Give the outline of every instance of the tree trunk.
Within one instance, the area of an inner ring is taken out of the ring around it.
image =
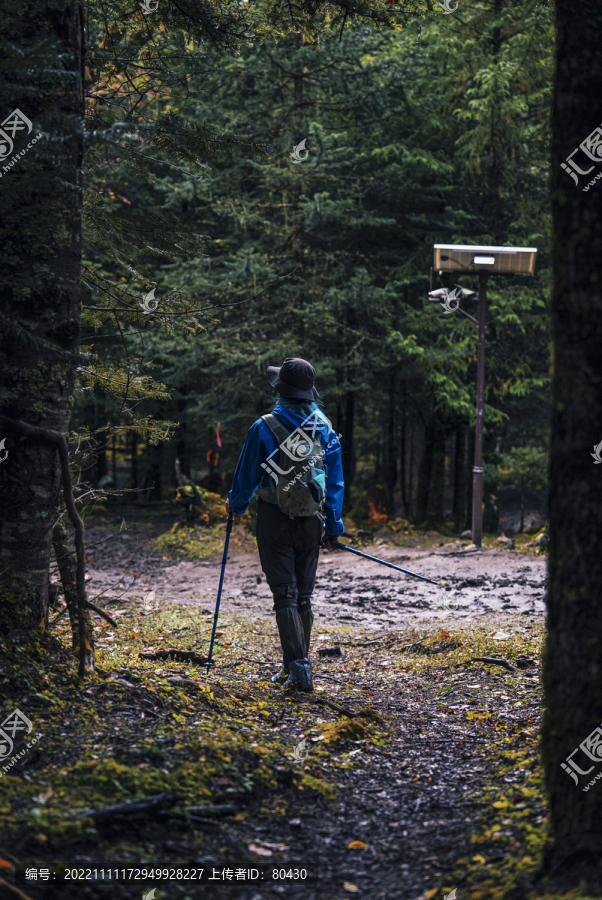
[[[62,583],[72,631],[72,647],[74,655],[79,659],[79,619],[76,580],[77,566],[75,556],[72,552],[66,529],[61,521],[54,526],[52,539],[54,551]],[[86,643],[85,666],[86,671],[94,671],[94,645],[92,624],[89,611],[81,611],[84,617],[86,629]]]
[[[437,415],[433,427],[433,443],[431,467],[431,478],[429,487],[427,523],[428,527],[433,528],[442,523],[444,518],[444,512],[443,508],[444,500],[445,474],[446,437],[444,424]]]
[[[521,490],[521,506],[520,525],[519,530],[521,534],[524,533],[524,524],[525,502],[525,491],[524,486]]]
[[[475,453],[475,433],[471,428],[468,433],[468,449],[465,472],[466,489],[465,529],[472,529],[472,511],[473,489],[473,472]]]
[[[149,445],[147,451],[149,459],[149,466],[147,476],[147,485],[149,489],[148,497],[157,500],[161,500],[162,496],[162,460],[163,444]]]
[[[114,489],[118,488],[117,487],[117,477],[116,454],[116,436],[117,435],[113,434],[112,439],[112,474],[114,485]]]
[[[459,532],[463,530],[465,521],[466,501],[466,462],[465,458],[466,452],[466,429],[464,424],[457,424],[455,432],[454,475],[454,494],[453,505],[454,531]]]
[[[387,422],[387,474],[386,472],[387,483],[388,513],[393,516],[395,512],[395,490],[398,476],[397,469],[397,448],[395,440],[395,401],[396,397],[395,392],[395,377],[393,371],[390,376],[389,387]]]
[[[409,462],[408,485],[408,516],[412,516],[413,504],[413,484],[414,462],[414,450],[415,430],[413,421],[411,418],[410,437],[410,455]]]
[[[293,200],[292,204],[293,214],[292,252],[295,264],[302,263],[304,238],[303,229],[303,217],[299,203],[301,192],[301,187],[297,184],[292,188]],[[297,52],[294,56],[295,64],[298,68],[294,76],[294,120],[297,131],[296,140],[301,141],[305,136],[304,119],[302,110],[303,104],[303,79],[302,68],[303,62],[301,53]],[[298,31],[295,35],[295,47],[298,52],[303,44],[303,35]]]
[[[599,884],[599,860],[602,849],[602,790],[599,785],[583,790],[601,770],[602,700],[600,649],[602,642],[602,620],[598,613],[602,600],[602,555],[598,546],[602,529],[602,479],[590,453],[601,438],[602,406],[602,295],[599,266],[602,237],[602,210],[599,184],[584,192],[587,183],[601,168],[579,148],[573,159],[584,172],[592,166],[591,175],[570,177],[560,164],[599,126],[602,89],[602,7],[598,0],[557,0],[557,66],[553,112],[552,166],[551,170],[554,231],[552,315],[554,354],[552,430],[550,455],[548,633],[544,661],[545,709],[542,732],[542,753],[549,806],[551,842],[545,855],[544,869],[559,865],[553,877],[572,890],[584,878],[583,893],[594,893],[585,887]]]
[[[400,474],[401,492],[404,515],[407,519],[410,515],[410,511],[408,496],[408,492],[406,486],[406,422],[407,418],[406,397],[405,388],[403,395],[400,444]]]
[[[134,489],[138,488],[138,437],[136,432],[131,432],[131,487]],[[131,501],[136,502],[138,495],[133,493]]]
[[[75,353],[78,347],[80,302],[82,121],[83,117],[83,4],[78,0],[56,0],[51,6],[41,0],[23,0],[20,4],[4,6],[2,25],[6,45],[14,57],[14,67],[4,58],[4,110],[27,117],[15,124],[11,154],[0,163],[0,250],[3,256],[0,308],[3,326],[0,341],[0,414],[67,435],[75,377]],[[61,472],[56,445],[13,433],[8,440],[9,456],[0,469],[0,491],[4,502],[0,525],[0,556],[3,560],[0,590],[0,633],[30,636],[39,635],[48,623],[48,575],[53,526],[57,519]],[[13,152],[26,154],[14,160]],[[26,68],[21,59],[31,60]]]
[[[344,497],[344,502],[347,509],[351,506],[350,489],[353,483],[355,472],[355,458],[353,438],[354,430],[355,396],[353,391],[349,391],[346,395],[342,445],[342,458],[344,482],[345,486]]]
[[[429,492],[430,488],[435,436],[435,423],[432,419],[426,427],[423,453],[419,468],[416,504],[416,513],[415,520],[417,525],[422,525],[426,523],[429,505]]]

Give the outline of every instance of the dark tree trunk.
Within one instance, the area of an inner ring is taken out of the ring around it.
[[[163,443],[156,445],[149,445],[148,449],[149,463],[149,467],[147,477],[147,484],[149,488],[149,496],[153,499],[160,500],[162,497],[162,467]]]
[[[577,177],[577,186],[560,164],[599,126],[602,91],[602,6],[598,0],[557,0],[557,66],[553,114],[552,166],[551,170],[554,231],[552,317],[554,356],[552,432],[550,453],[548,634],[544,660],[544,683],[546,700],[541,742],[552,839],[545,856],[545,869],[560,864],[553,876],[570,888],[577,888],[582,877],[586,883],[580,890],[589,895],[586,885],[600,885],[599,861],[602,850],[602,790],[597,783],[588,792],[583,789],[602,769],[600,736],[602,717],[602,689],[600,653],[602,642],[602,555],[599,548],[602,529],[602,481],[599,468],[592,459],[593,446],[601,441],[602,405],[602,285],[600,278],[600,248],[602,244],[602,208],[599,182],[589,191],[582,190],[601,168],[580,149],[573,158],[583,171],[593,167],[591,174]],[[588,772],[587,776],[577,773],[571,763]]]
[[[465,515],[466,529],[472,529],[472,511],[473,489],[473,472],[475,453],[475,434],[474,429],[469,429],[467,437],[468,451],[466,461],[465,475],[466,491],[466,504]]]
[[[300,203],[301,187],[296,184],[293,188],[293,223],[292,244],[293,258],[296,264],[302,263],[304,238],[303,229],[303,215],[300,209]],[[294,119],[297,132],[296,140],[300,141],[305,137],[304,118],[302,109],[303,105],[303,73],[298,71],[294,74]],[[298,52],[303,44],[303,36],[300,31],[295,36],[295,47]],[[294,57],[297,68],[301,70],[303,61],[301,53],[297,52]]]
[[[138,488],[138,437],[136,432],[131,432],[131,487],[134,489]],[[138,499],[138,495],[134,493],[131,495],[134,502]]]
[[[108,473],[108,465],[106,449],[106,438],[103,437],[98,445],[97,454],[97,460],[95,468],[96,469],[94,485],[97,485],[100,479]]]
[[[429,505],[429,493],[431,482],[431,478],[435,436],[435,423],[432,419],[427,426],[425,432],[425,437],[423,453],[418,472],[418,481],[416,503],[416,524],[421,525],[426,523]]]
[[[443,522],[444,516],[443,506],[444,500],[445,476],[446,436],[444,423],[437,417],[433,427],[433,444],[431,468],[431,479],[429,487],[427,523],[431,528]]]
[[[351,507],[350,489],[353,484],[356,466],[355,462],[354,441],[353,442],[354,430],[355,398],[354,392],[349,391],[346,396],[342,443],[342,453],[343,473],[345,486],[344,501],[346,508]]]
[[[464,424],[457,424],[455,432],[454,475],[454,494],[453,505],[454,531],[459,532],[463,530],[465,521],[466,501],[466,428]]]
[[[26,128],[15,131],[13,151],[0,164],[0,250],[3,260],[0,300],[2,331],[0,338],[0,412],[8,417],[67,434],[75,377],[75,353],[78,347],[80,303],[82,120],[83,116],[83,4],[78,0],[24,0],[19,4],[4,5],[2,23],[4,42],[2,119],[18,108],[32,123],[31,134]],[[39,633],[47,623],[48,573],[53,527],[57,519],[61,476],[56,446],[12,433],[7,442],[8,458],[0,468],[2,515],[0,522],[0,555],[3,561],[0,616],[0,633]],[[13,162],[14,154],[26,152]]]
[[[395,440],[395,424],[396,420],[395,413],[396,402],[395,387],[395,376],[393,372],[390,374],[387,419],[387,470],[386,474],[388,511],[390,515],[395,513],[395,490],[397,482],[397,470],[398,466],[397,457],[397,448]]]
[[[407,451],[406,444],[406,422],[407,418],[406,395],[404,389],[403,397],[400,442],[400,474],[401,492],[404,514],[406,518],[410,516],[410,510],[407,487],[406,486],[406,455]]]
[[[113,434],[112,439],[112,476],[114,484],[114,489],[118,488],[117,487],[117,478],[116,455],[116,436],[117,435]]]
[[[408,474],[408,516],[412,515],[413,506],[414,486],[413,480],[414,474],[414,451],[415,429],[413,420],[411,417],[410,438],[409,471]]]
[[[70,621],[72,633],[72,647],[74,655],[79,659],[79,614],[76,581],[77,565],[75,556],[71,548],[67,532],[63,523],[59,522],[54,526],[52,539],[54,551],[62,584]],[[94,671],[94,647],[92,623],[89,611],[85,610],[83,614],[86,628],[86,643],[85,666],[86,671]]]

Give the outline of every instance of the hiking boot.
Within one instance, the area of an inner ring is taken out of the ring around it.
[[[280,672],[273,676],[269,679],[274,683],[280,685],[284,685],[289,678],[289,671],[283,666],[280,671]]]
[[[291,661],[289,664],[290,674],[284,686],[285,688],[295,687],[305,692],[313,692],[312,669],[309,659],[306,657],[302,659]]]

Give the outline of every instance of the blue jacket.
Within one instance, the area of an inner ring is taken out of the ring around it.
[[[246,511],[255,492],[262,482],[265,486],[270,483],[270,477],[261,466],[278,446],[278,442],[264,421],[260,418],[250,428],[236,468],[229,496],[230,507],[235,514],[241,515]],[[325,535],[331,537],[343,534],[344,526],[341,518],[344,489],[341,447],[336,433],[329,428],[324,416],[325,421],[320,434],[320,440],[325,450],[324,467],[326,474],[326,494],[324,502],[325,527]],[[303,423],[307,416],[283,405],[278,401],[272,412],[284,425],[292,431]],[[315,418],[323,418],[317,405],[314,410]]]

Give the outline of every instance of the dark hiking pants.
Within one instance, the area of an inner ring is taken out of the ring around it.
[[[311,606],[311,597],[314,587],[323,525],[317,516],[296,517],[292,519],[280,510],[278,506],[258,499],[257,522],[257,542],[262,568],[274,599],[274,606],[283,654],[283,662],[286,669],[291,661],[308,657],[312,626],[314,618]]]

